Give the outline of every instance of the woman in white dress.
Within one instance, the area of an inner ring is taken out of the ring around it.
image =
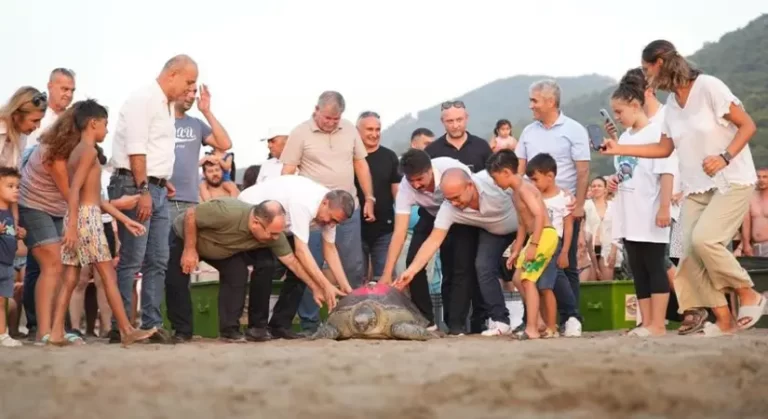
[[[607,199],[607,182],[602,176],[593,180],[590,185],[591,200],[585,201],[586,237],[591,238],[590,257],[595,268],[596,280],[605,281],[610,281],[614,279],[614,271],[623,264],[623,254],[620,244],[612,239],[612,201]]]
[[[660,143],[641,145],[619,145],[609,138],[604,144],[604,154],[654,158],[666,158],[679,149],[680,175],[685,200],[682,210],[684,252],[675,281],[680,311],[685,316],[679,333],[688,334],[701,331],[705,336],[720,336],[753,327],[763,314],[768,299],[755,291],[750,277],[725,245],[737,231],[747,210],[756,182],[756,171],[748,143],[756,131],[756,125],[738,99],[722,81],[691,67],[670,42],[659,40],[649,44],[642,53],[642,65],[652,87],[669,91]],[[736,323],[732,317],[725,296],[725,289],[734,289],[739,298],[740,307]],[[711,308],[716,318],[716,324],[706,322],[706,308]]]

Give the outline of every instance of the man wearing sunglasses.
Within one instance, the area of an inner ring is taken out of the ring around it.
[[[337,225],[343,223],[355,214],[355,199],[349,192],[339,189],[331,190],[308,178],[301,176],[280,176],[257,184],[242,191],[238,198],[249,204],[270,200],[278,202],[285,208],[287,221],[285,231],[299,261],[307,271],[316,288],[324,291],[327,296],[343,295],[352,290],[336,246],[337,236]],[[274,338],[294,339],[300,337],[291,330],[292,322],[302,300],[306,287],[293,272],[288,271],[278,300],[274,307],[272,319],[267,323],[269,312],[269,299],[275,266],[268,264],[256,264],[252,271],[249,299],[249,326],[245,338],[254,341],[262,341]],[[331,272],[338,282],[341,292],[332,285],[321,270],[323,259],[327,262]],[[319,237],[310,235],[310,230],[320,230]],[[336,302],[328,300],[329,308]]]
[[[454,304],[444,304],[444,318],[450,318],[452,309],[464,312],[468,311],[463,300],[451,297],[452,289],[464,290],[468,283],[471,290],[477,287],[477,276],[474,263],[477,250],[479,229],[471,225],[454,224],[450,229],[441,249],[441,260],[448,261],[442,265],[442,297],[444,302],[454,301]],[[486,162],[493,152],[487,141],[468,132],[467,127],[469,117],[464,101],[457,100],[441,103],[441,120],[446,132],[424,149],[432,158],[447,157],[455,159],[466,165],[474,173],[483,170]],[[488,317],[479,292],[469,291],[473,294],[470,327],[470,333],[481,333],[485,328],[485,322]],[[424,212],[420,210],[419,215],[424,217]]]

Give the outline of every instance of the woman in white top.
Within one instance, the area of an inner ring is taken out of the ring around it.
[[[47,98],[45,94],[32,87],[26,86],[18,89],[4,106],[0,107],[0,166],[20,168],[22,150],[26,147],[26,137],[38,128],[47,108]]]
[[[762,315],[767,299],[755,291],[750,277],[725,245],[737,231],[747,210],[756,180],[756,172],[748,142],[756,131],[755,123],[743,108],[740,101],[721,80],[692,68],[669,41],[658,40],[649,44],[642,53],[642,65],[652,87],[672,92],[668,98],[659,143],[643,145],[620,145],[609,139],[604,144],[604,154],[653,158],[667,158],[678,148],[681,183],[685,199],[682,211],[684,252],[675,281],[680,310],[685,318],[679,332],[685,334],[702,331],[705,336],[717,336],[753,327]],[[733,322],[723,290],[734,289],[739,298],[740,306],[737,322]],[[716,324],[706,323],[706,308],[712,308],[716,318]]]
[[[585,231],[588,243],[590,243],[589,250],[590,258],[595,268],[596,280],[609,281],[613,280],[615,269],[622,265],[623,257],[619,243],[612,239],[613,203],[607,199],[607,187],[606,180],[602,177],[596,177],[589,186],[592,199],[585,201],[585,212],[586,224]]]
[[[671,200],[677,161],[673,155],[665,159],[652,159],[623,156],[617,156],[614,161],[617,172],[616,180],[619,184],[616,200],[614,216],[617,221],[613,226],[613,239],[623,240],[633,278],[642,320],[642,324],[628,334],[642,337],[661,336],[666,333],[665,322],[670,286],[666,273],[666,248],[669,241],[669,226],[671,222]],[[658,143],[661,133],[660,124],[651,122],[643,110],[645,91],[644,86],[636,83],[620,83],[611,100],[612,109],[619,122],[627,128],[618,140],[619,145],[637,145]]]
[[[510,121],[506,119],[499,119],[493,131],[494,135],[490,142],[491,149],[495,152],[505,149],[513,150],[514,151],[517,145],[518,141],[512,134],[512,125]]]

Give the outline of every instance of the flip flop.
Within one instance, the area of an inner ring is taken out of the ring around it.
[[[730,336],[733,334],[730,332],[724,332],[715,324],[710,322],[706,322],[704,326],[695,336],[698,337],[717,337]]]
[[[700,308],[693,309],[687,310],[683,313],[683,317],[692,316],[694,320],[690,320],[687,324],[685,319],[684,319],[680,329],[678,329],[678,335],[689,335],[701,331],[704,327],[707,321],[708,316],[708,312],[704,309]],[[680,330],[685,326],[691,326],[686,330]]]
[[[84,339],[74,333],[66,333],[64,336],[64,340],[60,341],[51,341],[49,335],[45,336],[49,338],[46,340],[46,344],[61,347],[72,345],[85,345]]]
[[[518,335],[517,334],[517,339],[521,341],[531,340],[535,340],[539,338],[532,338],[526,333],[528,332],[523,331],[523,332]]]
[[[637,327],[628,332],[626,336],[635,337],[642,337],[642,338],[651,336],[651,332],[647,329],[644,327]]]
[[[560,337],[560,336],[559,332],[551,330],[552,329],[545,329],[545,330],[540,336],[541,339],[551,339]]]
[[[737,324],[738,329],[743,331],[752,328],[760,319],[765,313],[766,307],[768,303],[768,298],[761,294],[759,303],[757,305],[743,306],[739,307]],[[749,322],[743,325],[740,324],[744,318],[750,318]]]

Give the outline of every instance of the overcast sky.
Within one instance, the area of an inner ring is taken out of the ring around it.
[[[109,106],[114,116],[109,123],[113,131],[118,109],[131,91],[155,78],[165,60],[178,53],[189,53],[200,65],[200,82],[207,83],[212,94],[212,110],[231,134],[240,167],[265,159],[266,147],[258,142],[271,124],[293,126],[309,117],[320,91],[337,89],[348,99],[346,117],[353,120],[361,110],[373,109],[381,113],[385,127],[404,114],[417,111],[497,79],[520,74],[545,74],[564,77],[596,72],[617,78],[627,69],[638,64],[643,46],[655,38],[669,39],[686,55],[768,11],[768,0],[709,1],[675,0],[633,2],[596,0],[536,2],[532,1],[400,0],[378,1],[350,0],[238,0],[214,1],[192,0],[135,0],[127,2],[88,0],[1,0],[0,39],[4,40],[0,70],[0,97],[3,101],[24,84],[44,89],[50,70],[56,67],[69,67],[77,72],[77,99],[94,98]]]

